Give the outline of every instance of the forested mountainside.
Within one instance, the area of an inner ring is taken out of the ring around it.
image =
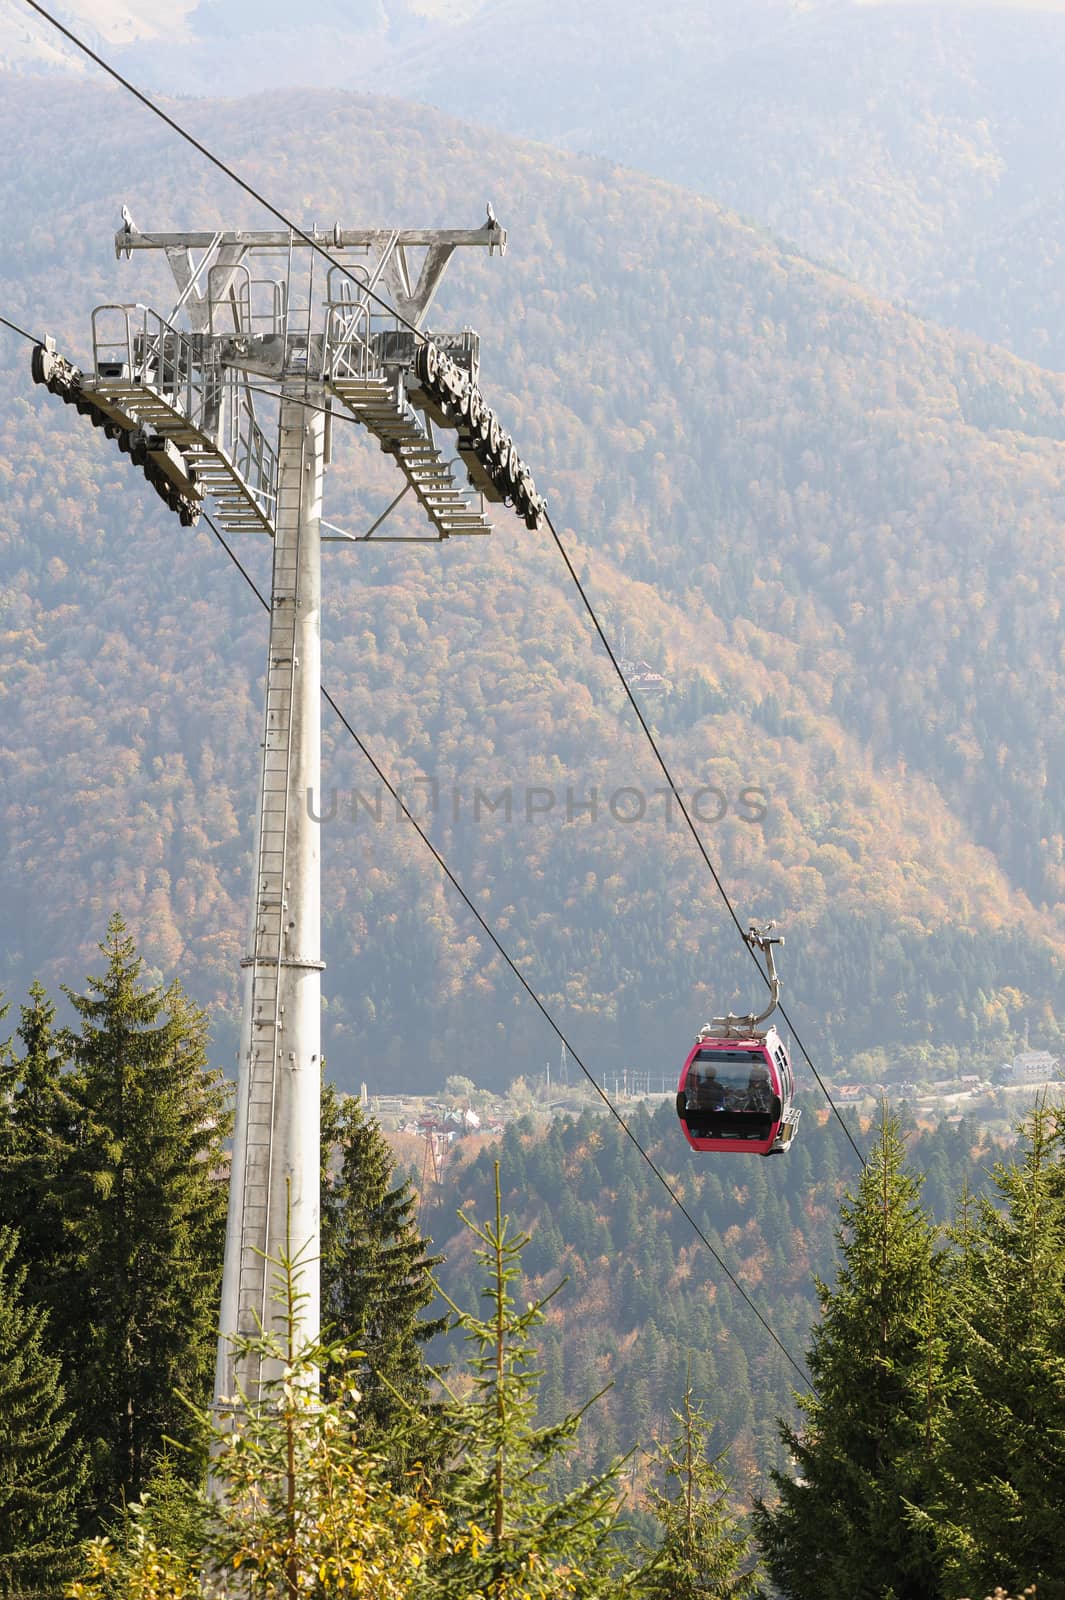
[[[804,252],[938,321],[968,329],[1044,365],[1065,368],[1062,254],[1065,249],[1065,192],[1058,157],[1064,134],[1065,14],[1045,7],[850,3],[846,0],[666,0],[651,9],[632,0],[463,0],[380,0],[354,7],[318,0],[295,19],[290,8],[231,0],[183,1],[168,14],[168,47],[159,50],[156,19],[142,6],[112,12],[74,0],[67,11],[138,80],[164,92],[233,94],[302,83],[389,93],[404,101],[420,100],[477,123],[617,160],[716,199],[795,242]],[[56,64],[56,36],[13,0],[0,13],[0,62]],[[86,64],[66,51],[65,67],[81,73]]]
[[[515,432],[618,647],[661,671],[674,693],[645,702],[684,789],[719,788],[726,813],[704,831],[741,911],[784,920],[795,1014],[826,1061],[872,1045],[945,1039],[987,1053],[1028,1022],[1039,1042],[1054,1042],[1062,995],[1063,875],[1062,513],[1065,508],[1065,382],[974,340],[948,336],[791,255],[711,202],[591,160],[484,135],[442,116],[353,95],[275,96],[262,123],[255,102],[184,105],[180,114],[279,203],[307,219],[476,225],[488,195],[512,236],[505,259],[455,258],[433,320],[482,332],[482,388]],[[209,533],[184,534],[110,444],[28,380],[28,346],[4,334],[0,445],[4,838],[2,987],[17,992],[63,948],[79,971],[110,908],[122,909],[151,960],[186,970],[224,1038],[241,950],[258,750],[263,619]],[[327,552],[326,681],[377,757],[405,783],[429,774],[441,787],[430,829],[595,1067],[675,1065],[692,1025],[722,1004],[749,1004],[750,972],[686,836],[666,819],[658,775],[548,543],[503,515],[488,542]],[[340,1083],[426,1087],[455,1069],[497,1085],[555,1050],[392,811],[351,822],[351,791],[373,789],[359,757],[328,720],[323,804],[338,789],[338,817],[325,828],[326,1049]],[[110,240],[124,201],[143,228],[263,224],[250,205],[117,92],[72,85],[63,122],[50,115],[54,85],[9,79],[0,106],[6,148],[0,269],[3,312],[87,359],[89,310],[102,300],[171,298],[144,258],[117,264]],[[387,461],[339,424],[326,515],[344,527],[364,528],[395,490]],[[509,786],[515,813],[472,816],[472,790]],[[647,797],[643,821],[620,822],[604,802],[624,785]],[[738,801],[748,786],[765,791],[766,816],[753,823]],[[530,787],[549,789],[554,808],[526,820]],[[239,553],[265,582],[267,550],[248,541]],[[601,815],[566,811],[597,788]]]
[[[769,1467],[784,1464],[775,1419],[791,1414],[791,1390],[805,1386],[779,1345],[801,1366],[818,1313],[814,1278],[832,1284],[836,1276],[836,1225],[840,1194],[857,1186],[854,1157],[836,1120],[804,1116],[802,1135],[785,1161],[709,1159],[693,1153],[680,1138],[672,1103],[652,1112],[642,1108],[627,1118],[634,1134],[682,1196],[685,1205],[781,1343],[777,1345],[615,1122],[597,1112],[555,1122],[540,1135],[519,1123],[509,1129],[501,1145],[448,1174],[420,1219],[446,1254],[439,1279],[453,1301],[474,1303],[480,1284],[470,1231],[455,1221],[457,1211],[479,1220],[493,1200],[493,1160],[499,1158],[504,1205],[515,1228],[532,1234],[522,1259],[526,1277],[514,1297],[522,1301],[546,1294],[565,1278],[539,1342],[542,1416],[546,1422],[581,1404],[602,1384],[612,1386],[585,1418],[577,1460],[587,1468],[669,1432],[671,1410],[680,1406],[691,1354],[693,1387],[717,1422],[716,1446],[727,1447],[739,1497],[759,1492]],[[962,1122],[909,1138],[909,1165],[924,1176],[923,1202],[939,1223],[952,1224],[962,1192],[984,1193],[996,1152],[969,1123]],[[469,1357],[455,1333],[439,1338],[429,1355],[461,1368]],[[647,1457],[640,1453],[632,1467],[636,1482],[646,1470]]]

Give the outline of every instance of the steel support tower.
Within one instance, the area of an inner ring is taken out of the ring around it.
[[[255,1402],[273,1371],[235,1361],[234,1339],[278,1326],[283,1314],[272,1297],[274,1265],[287,1249],[299,1262],[299,1338],[310,1342],[319,1332],[321,989],[319,828],[306,797],[320,794],[321,545],[324,539],[383,542],[380,517],[366,535],[345,534],[321,518],[333,410],[342,405],[373,435],[405,479],[393,506],[407,494],[421,507],[428,540],[490,532],[483,500],[513,505],[531,529],[545,514],[530,473],[477,387],[479,342],[475,333],[426,334],[422,326],[450,257],[461,246],[503,253],[507,237],[489,209],[488,221],[476,230],[353,230],[142,234],[125,209],[115,252],[164,251],[177,285],[177,302],[166,316],[142,304],[106,304],[92,314],[92,366],[84,372],[58,354],[51,339],[34,350],[33,375],[114,439],[186,526],[195,522],[209,497],[218,524],[229,534],[266,533],[273,541],[269,635],[253,887],[243,974],[243,1009],[215,1391],[216,1415]],[[444,454],[436,429],[456,430],[458,461]]]
[[[234,1398],[238,1389],[232,1339],[272,1324],[280,1311],[270,1296],[275,1263],[287,1247],[301,1260],[299,1279],[302,1336],[313,1339],[319,1331],[319,1204],[321,1064],[320,835],[305,796],[320,793],[321,619],[320,529],[324,475],[324,391],[322,385],[284,378],[279,407],[276,502],[264,722],[251,923],[246,954],[238,1084],[215,1386],[216,1406]],[[238,1387],[255,1393],[262,1374],[244,1371]]]

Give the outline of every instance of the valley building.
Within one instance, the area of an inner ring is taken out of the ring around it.
[[[1028,1050],[1016,1055],[1011,1063],[1003,1063],[996,1075],[999,1082],[1009,1084],[1043,1083],[1055,1081],[1060,1075],[1060,1060],[1044,1050]]]

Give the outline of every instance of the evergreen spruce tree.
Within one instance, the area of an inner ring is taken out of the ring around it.
[[[12,1048],[12,1040],[0,1038],[0,1226],[7,1223],[12,1209],[11,1188],[15,1180],[17,1141],[14,1114],[14,1099],[18,1081],[18,1071]],[[0,1025],[9,1013],[10,1007],[0,996]]]
[[[531,1334],[543,1322],[544,1299],[517,1310],[514,1297],[526,1235],[514,1233],[503,1213],[496,1164],[494,1221],[482,1226],[462,1215],[480,1245],[475,1253],[487,1275],[484,1316],[453,1308],[471,1349],[472,1389],[464,1399],[453,1397],[431,1425],[446,1441],[449,1469],[443,1481],[442,1503],[451,1531],[451,1552],[432,1565],[414,1592],[420,1600],[563,1600],[570,1595],[589,1600],[618,1596],[624,1585],[614,1570],[616,1553],[611,1537],[617,1511],[617,1464],[557,1497],[550,1487],[554,1467],[574,1446],[583,1410],[546,1426],[536,1426],[538,1380]]]
[[[419,1232],[415,1213],[416,1199],[408,1182],[395,1183],[393,1154],[375,1122],[366,1118],[357,1099],[340,1100],[328,1085],[323,1089],[322,1126],[323,1161],[321,1275],[323,1322],[350,1348],[362,1352],[360,1430],[365,1442],[391,1431],[399,1413],[424,1407],[428,1399],[429,1379],[422,1351],[425,1342],[446,1327],[446,1318],[426,1319],[420,1315],[436,1295],[430,1274],[442,1257],[427,1255],[428,1242]]]
[[[195,1430],[178,1391],[197,1404],[208,1396],[214,1359],[226,1203],[224,1142],[230,1129],[226,1089],[206,1061],[206,1020],[176,983],[167,988],[144,985],[134,943],[117,914],[108,925],[105,975],[88,979],[88,994],[68,994],[80,1020],[69,1091],[77,1116],[76,1138],[62,1165],[63,1251],[51,1284],[55,1333],[62,1349],[81,1432],[90,1446],[92,1467],[87,1499],[88,1526],[99,1526],[114,1508],[138,1496],[165,1437],[187,1442]]]
[[[1065,1600],[1065,1162],[1065,1112],[1039,1107],[1021,1130],[1028,1146],[1021,1161],[995,1167],[996,1194],[968,1206],[955,1233],[958,1251],[952,1282],[953,1334],[952,1357],[959,1374],[944,1449],[944,1488],[939,1507],[915,1510],[917,1523],[934,1531],[951,1594],[988,1591],[997,1582],[1018,1590],[1034,1581],[1040,1600]]]
[[[744,1530],[728,1502],[729,1483],[722,1469],[725,1456],[709,1457],[709,1444],[713,1425],[693,1402],[690,1376],[681,1411],[672,1413],[680,1427],[676,1436],[657,1450],[653,1464],[662,1486],[652,1484],[644,1498],[658,1525],[661,1542],[638,1577],[638,1593],[650,1600],[736,1600],[758,1593],[759,1577],[750,1534]]]
[[[59,1594],[74,1570],[75,1504],[85,1473],[85,1453],[74,1436],[59,1377],[60,1361],[45,1348],[45,1311],[22,1298],[27,1268],[15,1265],[17,1234],[7,1227],[0,1227],[0,1594],[13,1600],[45,1600]]]
[[[797,1398],[805,1422],[799,1430],[784,1423],[780,1434],[795,1464],[795,1474],[771,1473],[780,1501],[756,1506],[755,1525],[769,1574],[789,1600],[822,1600],[825,1595],[846,1595],[849,1600],[935,1600],[943,1594],[939,1557],[932,1533],[907,1511],[936,1504],[937,1467],[946,1410],[943,1261],[935,1242],[935,1229],[920,1204],[920,1180],[904,1171],[904,1152],[896,1120],[885,1115],[855,1197],[842,1203],[841,1258],[835,1289],[817,1283],[823,1315],[807,1360],[816,1392]]]
[[[68,1159],[76,1136],[77,1110],[70,1093],[69,1065],[71,1042],[66,1032],[55,1027],[55,1007],[38,981],[31,984],[29,1004],[22,1007],[17,1044],[8,1051],[6,1072],[8,1086],[4,1101],[3,1139],[0,1148],[0,1223],[18,1229],[18,1260],[28,1268],[26,1290],[29,1297],[52,1305],[50,1287],[61,1274],[64,1245],[63,1207]]]

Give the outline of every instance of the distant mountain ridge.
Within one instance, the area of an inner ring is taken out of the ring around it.
[[[421,101],[481,125],[618,161],[716,199],[875,291],[949,325],[961,326],[1046,366],[1065,369],[1065,206],[1057,156],[1065,139],[1065,10],[928,4],[859,5],[843,0],[667,0],[650,10],[632,0],[589,0],[579,8],[560,0],[380,0],[353,8],[316,0],[294,20],[290,8],[211,0],[168,14],[168,46],[136,32],[160,27],[150,8],[80,15],[82,0],[66,14],[139,81],[162,92],[233,94],[283,91],[301,82],[326,91],[339,87]],[[57,66],[55,34],[14,4],[0,21],[0,62]]]
[[[700,5],[674,0],[652,11],[596,0],[576,13],[560,0],[536,0],[533,4],[488,6],[475,18],[424,43],[411,42],[359,81],[512,131],[608,157],[715,198],[875,290],[939,320],[969,329],[1044,365],[1065,368],[1061,263],[1065,231],[1058,153],[1065,137],[1065,12],[1008,7],[761,3]],[[470,105],[461,62],[522,60],[524,73],[495,72],[479,82],[475,108]]]
[[[474,324],[482,332],[483,383],[535,469],[618,649],[667,676],[675,694],[647,704],[684,790],[763,788],[770,800],[756,827],[733,806],[705,831],[740,910],[786,921],[795,1017],[830,1058],[882,1043],[990,1050],[1025,1024],[1051,1043],[1062,1006],[1065,701],[1060,648],[1065,382],[976,341],[949,337],[787,252],[713,203],[605,164],[502,138],[385,99],[305,93],[276,97],[265,125],[242,103],[183,108],[213,146],[299,216],[446,223],[479,221],[488,195],[512,234],[505,260],[455,262],[434,318],[440,327]],[[181,534],[107,442],[29,383],[27,350],[5,335],[0,445],[0,680],[4,696],[1,986],[16,999],[33,974],[79,983],[115,904],[161,971],[180,968],[230,1029],[244,926],[264,639],[260,618],[209,536]],[[558,798],[544,821],[439,808],[431,830],[593,1064],[674,1067],[693,1024],[749,995],[750,971],[687,837],[662,818],[661,781],[548,545],[502,516],[495,536],[473,548],[328,552],[326,680],[375,753],[403,780],[432,773],[444,795],[544,785]],[[555,1049],[404,828],[351,820],[346,801],[370,779],[328,722],[324,782],[343,802],[323,841],[326,870],[326,1038],[331,1070],[344,1085],[423,1087],[458,1069],[489,1085],[538,1068]],[[257,223],[253,209],[124,98],[93,86],[68,89],[68,109],[94,140],[71,147],[52,118],[48,85],[8,79],[0,128],[11,153],[0,274],[4,311],[84,355],[91,306],[117,297],[170,299],[148,262],[115,263],[111,238],[123,201],[145,227]],[[388,463],[350,428],[337,433],[327,515],[365,527],[394,491]],[[619,822],[606,801],[633,785],[649,796],[642,822]],[[267,551],[250,544],[240,552],[264,582]],[[597,789],[600,815],[566,810]],[[320,136],[296,138],[326,107]]]

